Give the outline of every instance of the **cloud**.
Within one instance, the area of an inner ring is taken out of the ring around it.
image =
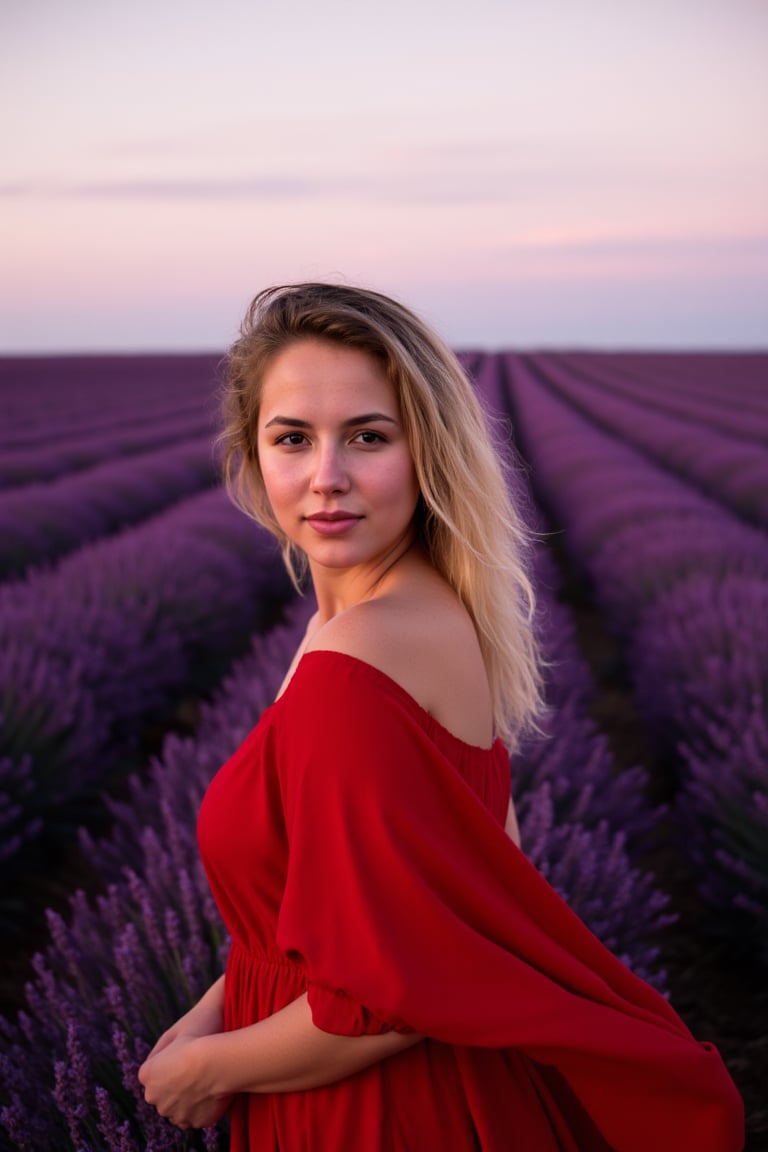
[[[136,177],[109,179],[62,180],[46,178],[0,183],[0,199],[167,200],[203,201],[224,200],[250,200],[256,202],[297,199],[318,200],[333,198],[352,198],[369,203],[464,205],[532,203],[544,196],[559,196],[565,186],[572,193],[589,182],[599,186],[600,177],[553,171],[548,172],[501,163],[492,169],[465,166],[427,168],[416,159],[401,158],[400,162],[388,166],[382,171],[359,171],[265,176],[179,177]]]
[[[501,244],[498,250],[521,256],[532,251],[577,257],[597,257],[622,259],[629,256],[645,255],[652,257],[672,254],[694,258],[698,255],[733,254],[752,255],[762,257],[768,265],[768,234],[722,234],[705,236],[653,235],[619,236],[570,239],[563,237],[549,239],[545,237],[532,238],[530,242]]]
[[[513,174],[495,173],[489,174],[463,169],[452,171],[420,171],[417,166],[404,164],[401,168],[392,166],[383,172],[298,175],[215,177],[168,177],[72,180],[41,179],[0,183],[0,199],[61,199],[192,200],[249,200],[257,202],[294,199],[309,200],[353,197],[362,201],[407,204],[462,204],[500,202],[536,194],[531,179],[518,182]]]
[[[464,173],[438,176],[413,173],[388,173],[382,176],[297,176],[214,178],[144,178],[109,180],[64,181],[46,180],[0,183],[0,199],[153,200],[157,201],[178,200],[192,201],[243,200],[266,202],[285,200],[315,200],[352,197],[361,201],[409,204],[464,204],[506,201],[515,193],[508,183],[484,181]]]
[[[319,122],[295,123],[288,120],[270,125],[253,123],[248,134],[241,124],[190,136],[112,142],[108,150],[81,158],[87,167],[66,176],[64,169],[33,177],[20,173],[0,184],[0,199],[62,198],[87,200],[202,201],[236,200],[258,202],[356,199],[367,204],[545,206],[553,217],[583,205],[602,216],[627,203],[639,212],[655,205],[687,217],[686,206],[705,182],[713,203],[731,205],[736,185],[753,201],[764,187],[764,169],[757,160],[723,167],[710,157],[680,155],[660,165],[654,153],[606,147],[564,134],[537,138],[525,132],[490,131],[484,138],[448,138],[446,130],[423,124],[396,131],[392,124],[350,122],[328,134]],[[244,161],[242,140],[254,140],[256,164]]]
[[[40,180],[36,181],[0,183],[0,198],[4,198],[131,199],[165,200],[172,199],[197,200],[230,199],[279,200],[290,198],[306,198],[318,195],[318,188],[312,181],[289,177],[266,177],[206,178],[170,178],[72,181]]]

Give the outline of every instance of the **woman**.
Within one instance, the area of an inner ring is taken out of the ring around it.
[[[202,856],[232,942],[225,976],[158,1041],[140,1072],[147,1100],[180,1127],[209,1126],[231,1106],[232,1150],[288,1150],[579,1150],[739,1152],[743,1141],[742,1103],[715,1049],[695,1041],[665,1000],[617,961],[564,904],[522,854],[509,787],[509,753],[540,709],[540,678],[531,627],[533,595],[524,571],[526,537],[475,397],[455,357],[426,326],[401,305],[376,293],[340,286],[308,284],[268,290],[256,297],[229,358],[225,467],[229,489],[242,508],[277,534],[295,580],[310,576],[318,606],[274,704],[212,782],[201,809],[198,832]]]

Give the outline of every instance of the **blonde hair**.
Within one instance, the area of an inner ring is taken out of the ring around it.
[[[312,337],[364,350],[382,363],[397,395],[421,493],[417,515],[417,534],[437,571],[448,581],[468,610],[476,628],[490,684],[496,731],[512,750],[542,711],[541,665],[533,630],[534,592],[527,572],[531,534],[510,494],[505,464],[496,450],[479,400],[456,356],[423,321],[395,300],[373,291],[344,285],[308,283],[268,288],[254,297],[227,358],[223,401],[224,429],[220,438],[225,483],[231,498],[243,511],[273,532],[281,542],[285,562],[297,586],[303,556],[279,528],[269,504],[259,468],[257,436],[261,381],[272,358],[291,343]]]

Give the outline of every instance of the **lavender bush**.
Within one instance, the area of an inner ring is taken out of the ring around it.
[[[538,358],[547,365],[554,363],[570,376],[611,394],[621,396],[663,413],[683,418],[692,424],[713,428],[738,438],[768,444],[768,414],[765,409],[765,387],[768,380],[768,357],[765,353],[691,354],[664,355],[620,353],[580,352],[540,354]]]
[[[640,617],[631,648],[631,665],[637,683],[636,696],[644,714],[654,726],[666,725],[666,738],[673,744],[690,734],[704,732],[707,721],[719,713],[739,715],[743,706],[768,700],[768,582],[756,576],[725,573],[722,580],[713,579],[712,573],[705,570],[686,577],[669,592],[655,600]]]
[[[764,443],[755,443],[744,435],[725,434],[720,421],[718,426],[703,426],[689,419],[694,402],[689,403],[689,411],[677,414],[662,411],[606,387],[594,387],[590,379],[562,367],[555,356],[539,355],[530,358],[532,367],[550,387],[596,425],[639,449],[671,472],[681,476],[746,519],[768,527],[768,421],[763,421],[765,428]],[[741,413],[741,424],[753,437],[759,418]],[[733,429],[733,408],[730,400],[722,405],[724,419],[730,414]]]
[[[536,551],[537,631],[542,654],[547,666],[546,689],[547,712],[543,721],[543,736],[530,738],[512,761],[513,791],[525,809],[527,795],[546,783],[553,816],[559,824],[578,823],[595,830],[601,823],[623,835],[628,846],[636,855],[647,849],[663,809],[650,807],[645,798],[648,780],[646,771],[639,765],[618,773],[605,735],[599,732],[588,711],[597,691],[590,671],[579,651],[570,611],[556,599],[558,579],[554,566],[542,545]]]
[[[755,943],[764,961],[768,964],[768,719],[763,695],[737,713],[723,709],[711,715],[695,743],[680,745],[687,777],[676,808],[682,835],[688,838],[692,860],[702,871],[701,895],[714,907],[729,912],[719,927],[730,936],[736,922],[749,947]]]
[[[34,788],[31,758],[23,754],[17,762],[9,757],[0,758],[0,867],[5,860],[13,856],[28,842],[32,840],[40,833],[40,818],[30,816],[24,805],[29,804]],[[3,725],[3,719],[0,715],[0,730]]]
[[[768,573],[768,540],[763,532],[742,523],[713,500],[659,468],[632,447],[600,431],[531,374],[526,359],[507,357],[504,363],[509,373],[516,425],[522,435],[525,454],[534,471],[538,496],[565,528],[564,540],[576,563],[591,574],[598,599],[612,627],[632,631],[638,610],[677,580],[677,571],[669,562],[674,555],[679,570],[691,571],[691,547],[698,541],[709,541],[709,556],[745,571]],[[656,562],[644,564],[645,555],[654,547],[668,554],[667,572]],[[629,583],[622,614],[618,604],[625,581]],[[701,567],[701,551],[694,562]]]
[[[528,523],[539,535],[532,557],[537,601],[536,631],[547,670],[546,685],[547,712],[542,723],[542,737],[531,738],[512,761],[514,792],[521,795],[524,807],[527,795],[546,782],[555,818],[562,824],[577,822],[593,830],[603,822],[612,830],[622,833],[630,850],[636,855],[651,846],[663,808],[651,809],[645,798],[648,781],[647,773],[639,765],[618,773],[607,740],[589,716],[589,707],[597,691],[590,671],[578,648],[571,612],[559,599],[560,578],[549,550],[544,546],[541,515],[533,502],[528,478],[518,469],[508,477],[518,503],[526,509]],[[478,369],[477,380],[490,407],[498,405],[508,413],[510,408],[501,355],[485,357],[487,363]]]
[[[137,753],[143,726],[154,717],[164,716],[178,694],[206,692],[218,679],[248,633],[264,625],[274,608],[293,593],[272,537],[242,516],[218,490],[195,497],[137,528],[79,550],[50,572],[35,572],[21,582],[0,586],[0,708],[5,719],[0,734],[0,756],[31,759],[35,785],[32,795],[15,789],[11,779],[2,805],[23,813],[23,821],[41,815],[97,786],[107,786],[111,772]]]
[[[99,537],[143,520],[177,501],[213,484],[217,479],[211,435],[207,435],[124,459],[113,460],[49,483],[39,483],[0,492],[0,580],[18,575],[33,563],[49,562],[69,551]]]
[[[701,876],[701,893],[713,907],[736,914],[756,940],[768,962],[768,581],[731,574],[720,583],[708,573],[699,573],[684,581],[645,612],[634,637],[632,665],[637,684],[636,696],[660,742],[678,745],[684,769],[684,784],[676,803],[680,833]],[[725,932],[732,929],[732,915],[720,921]]]
[[[197,809],[209,779],[258,719],[258,714],[273,697],[297,641],[303,605],[289,625],[254,641],[252,654],[228,680],[215,706],[205,709],[198,739],[169,738],[148,779],[132,781],[132,805],[115,805],[116,825],[111,839],[100,844],[83,835],[83,843],[97,873],[110,882],[106,894],[90,902],[81,891],[73,897],[70,922],[49,912],[50,945],[34,961],[34,975],[26,989],[26,1007],[15,1022],[1,1021],[0,1083],[2,1095],[0,1148],[130,1152],[148,1149],[216,1149],[226,1147],[225,1129],[185,1135],[145,1104],[135,1073],[160,1032],[191,1006],[222,971],[227,941],[198,856],[195,835]]]
[[[768,578],[768,541],[764,534],[726,517],[703,515],[673,514],[661,514],[644,523],[631,520],[604,541],[593,557],[590,566],[597,601],[616,631],[633,634],[648,606],[697,574],[704,574],[717,584],[732,578],[740,580],[744,577],[760,583]]]
[[[509,357],[505,363],[510,373],[516,415],[539,484],[577,562],[588,574],[610,627],[630,641],[637,701],[666,745],[680,740],[683,785],[677,810],[686,830],[681,840],[701,875],[700,892],[722,913],[737,907],[751,914],[757,932],[765,933],[765,855],[760,849],[768,840],[765,806],[754,799],[764,781],[762,729],[756,719],[766,711],[765,590],[768,586],[768,541],[764,534],[738,521],[717,505],[600,431],[542,385],[525,362]],[[612,495],[601,501],[600,489]]]
[[[187,416],[175,412],[171,417],[152,419],[149,425],[143,422],[89,433],[78,432],[52,443],[5,446],[0,452],[0,489],[53,480],[121,458],[126,458],[164,446],[170,450],[176,443],[213,435],[213,422],[209,414],[196,410]]]
[[[500,354],[488,353],[475,359],[472,364],[470,375],[474,388],[478,395],[485,411],[492,421],[500,421],[507,422],[508,416],[505,390],[500,368]]]
[[[203,792],[214,772],[243,741],[256,724],[263,709],[273,700],[313,608],[313,602],[309,597],[289,602],[281,623],[264,635],[256,634],[252,639],[249,653],[236,662],[222,681],[211,704],[203,705],[194,739],[169,735],[164,742],[162,763],[154,766],[149,783],[134,773],[131,778],[129,799],[123,802],[106,801],[116,820],[111,835],[96,845],[85,831],[80,832],[85,857],[96,861],[100,875],[117,878],[126,863],[140,869],[141,857],[135,856],[142,829],[173,839],[173,827],[194,829]],[[190,756],[195,767],[190,771]]]
[[[558,600],[559,578],[555,565],[542,542],[540,514],[532,503],[529,486],[518,468],[507,477],[519,504],[526,508],[528,522],[541,534],[533,555],[537,605],[536,631],[546,668],[546,712],[541,735],[528,740],[511,761],[512,784],[521,827],[522,843],[536,865],[599,937],[646,979],[663,991],[666,985],[666,973],[658,967],[660,934],[677,919],[666,911],[670,898],[655,887],[654,878],[631,864],[655,844],[662,807],[651,808],[646,799],[648,775],[640,765],[618,772],[606,738],[589,717],[589,706],[596,692],[591,673],[579,650],[570,611]],[[476,369],[476,384],[491,415],[500,410],[509,421],[509,404],[500,356],[487,356]],[[622,902],[631,891],[631,905]]]
[[[666,973],[659,969],[660,946],[655,942],[678,917],[667,912],[670,897],[656,888],[653,876],[631,865],[627,852],[625,833],[613,830],[604,819],[592,827],[556,818],[550,782],[546,781],[523,794],[520,810],[520,833],[526,853],[542,874],[576,912],[598,938],[638,975],[665,993]]]
[[[93,434],[107,435],[120,428],[142,430],[151,437],[153,425],[165,421],[173,440],[172,423],[205,416],[211,428],[215,402],[213,395],[220,357],[208,354],[192,355],[149,354],[145,355],[86,355],[26,357],[0,357],[0,449],[36,446],[50,449],[53,429],[56,441]]]
[[[660,813],[651,809],[644,797],[646,774],[640,767],[617,774],[607,743],[585,714],[570,702],[551,712],[545,736],[533,742],[512,760],[512,782],[524,850],[544,876],[593,931],[610,948],[632,969],[663,992],[666,987],[666,974],[659,964],[662,932],[678,918],[667,911],[670,898],[657,887],[653,876],[632,863],[653,834]]]

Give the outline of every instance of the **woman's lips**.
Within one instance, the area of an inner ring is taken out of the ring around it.
[[[306,517],[307,521],[315,531],[324,536],[331,536],[343,534],[353,528],[363,517],[347,512],[335,512],[333,513],[321,513]]]

